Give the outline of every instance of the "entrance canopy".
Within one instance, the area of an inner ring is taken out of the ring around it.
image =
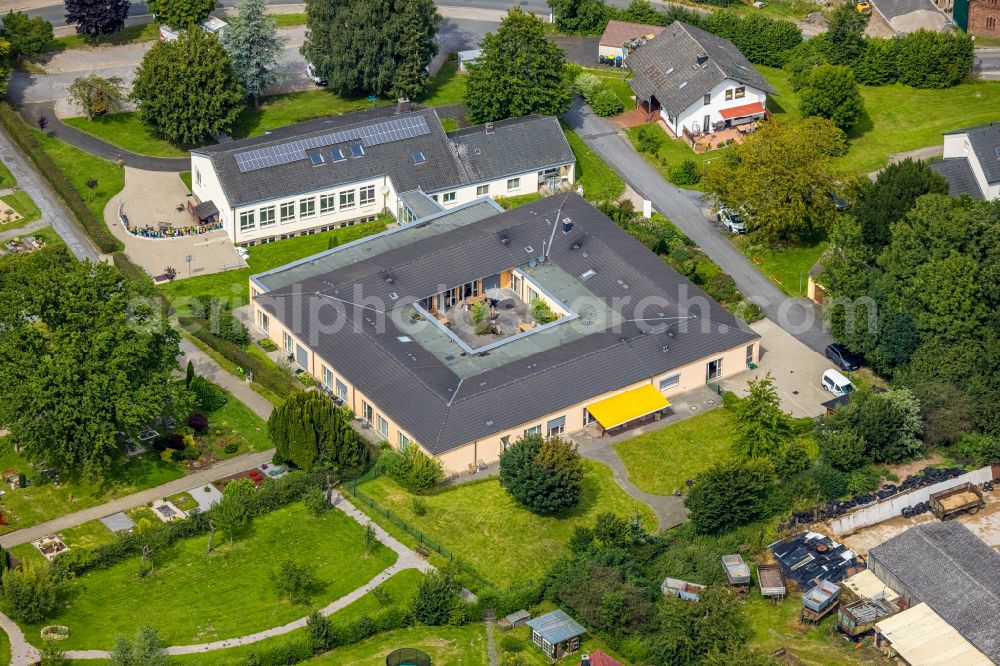
[[[745,117],[765,113],[764,105],[760,102],[752,103],[720,110],[720,115],[726,120]]]
[[[624,424],[628,422],[654,413],[666,408],[670,404],[659,391],[650,384],[647,384],[589,405],[587,409],[594,418],[607,430]]]

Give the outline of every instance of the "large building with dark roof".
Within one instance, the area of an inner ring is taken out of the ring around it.
[[[943,160],[931,163],[931,168],[944,177],[949,183],[949,193],[953,196],[967,195],[976,200],[993,200],[1000,199],[1000,121],[944,134]]]
[[[898,593],[904,606],[913,608],[923,603],[979,651],[995,663],[1000,663],[1000,554],[957,521],[944,521],[915,526],[869,551],[868,568],[884,583]]]
[[[633,75],[629,82],[639,104],[651,115],[658,114],[672,133],[679,138],[685,133],[693,135],[712,132],[749,123],[766,115],[766,94],[774,94],[774,90],[731,41],[676,20],[660,33],[630,53],[626,62]]]
[[[445,132],[435,109],[382,108],[309,121],[277,129],[263,136],[201,148],[191,152],[193,193],[202,204],[213,203],[223,227],[237,245],[253,245],[370,220],[387,211],[405,222],[420,216],[401,203],[400,194],[422,192],[446,209],[482,196],[514,196],[568,188],[574,181],[575,158],[556,118],[530,116]]]
[[[394,446],[418,445],[453,473],[496,460],[503,448],[528,432],[557,435],[588,427],[613,431],[664,414],[669,396],[741,372],[758,358],[758,335],[575,193],[566,192],[505,212],[488,197],[432,213],[413,222],[252,277],[250,284],[255,323],[300,366]]]

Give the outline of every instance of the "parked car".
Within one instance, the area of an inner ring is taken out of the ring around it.
[[[724,225],[731,233],[738,234],[746,233],[746,229],[745,224],[739,214],[727,208],[724,207],[719,209],[717,216],[718,221]]]
[[[822,387],[836,396],[842,396],[854,391],[853,383],[836,369],[831,368],[824,372],[821,379]]]
[[[313,64],[307,62],[306,67],[306,73],[308,78],[313,81],[316,85],[321,86],[327,86],[327,81],[323,78],[318,75],[315,68]]]
[[[825,350],[826,357],[834,362],[841,370],[850,371],[856,370],[860,367],[861,361],[858,356],[839,343],[834,343],[827,346]]]

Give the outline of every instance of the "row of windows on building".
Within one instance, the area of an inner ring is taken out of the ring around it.
[[[431,198],[435,201],[439,201],[442,203],[451,203],[457,201],[457,191],[451,191],[440,195],[432,193]],[[506,186],[506,191],[509,192],[520,190],[520,177],[507,179]],[[490,184],[478,185],[475,192],[477,197],[490,195]]]
[[[336,229],[374,221],[377,219],[378,215],[371,215],[355,219],[294,232],[280,234],[263,238],[256,239],[238,243],[241,245],[249,247],[266,244],[300,236],[312,235]]]
[[[248,231],[258,228],[264,229],[279,224],[286,224],[316,216],[317,212],[317,197],[313,196],[275,205],[265,206],[255,210],[247,210],[240,213],[239,226],[240,231]],[[369,206],[375,203],[375,185],[370,185],[357,189],[347,190],[318,196],[319,214],[324,215],[355,208]]]

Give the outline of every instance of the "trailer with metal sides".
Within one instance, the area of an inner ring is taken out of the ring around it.
[[[722,555],[722,563],[727,579],[729,586],[738,594],[745,597],[747,595],[751,582],[751,574],[748,566],[739,554]]]
[[[802,595],[802,606],[800,618],[803,622],[817,623],[838,605],[841,587],[827,580],[822,581]]]
[[[986,505],[982,490],[972,482],[966,482],[957,486],[930,495],[929,503],[932,513],[941,520],[946,520],[962,513],[975,514]]]
[[[757,566],[758,583],[763,597],[775,601],[779,601],[783,600],[786,594],[786,586],[784,576],[780,565],[774,564],[761,564]]]

